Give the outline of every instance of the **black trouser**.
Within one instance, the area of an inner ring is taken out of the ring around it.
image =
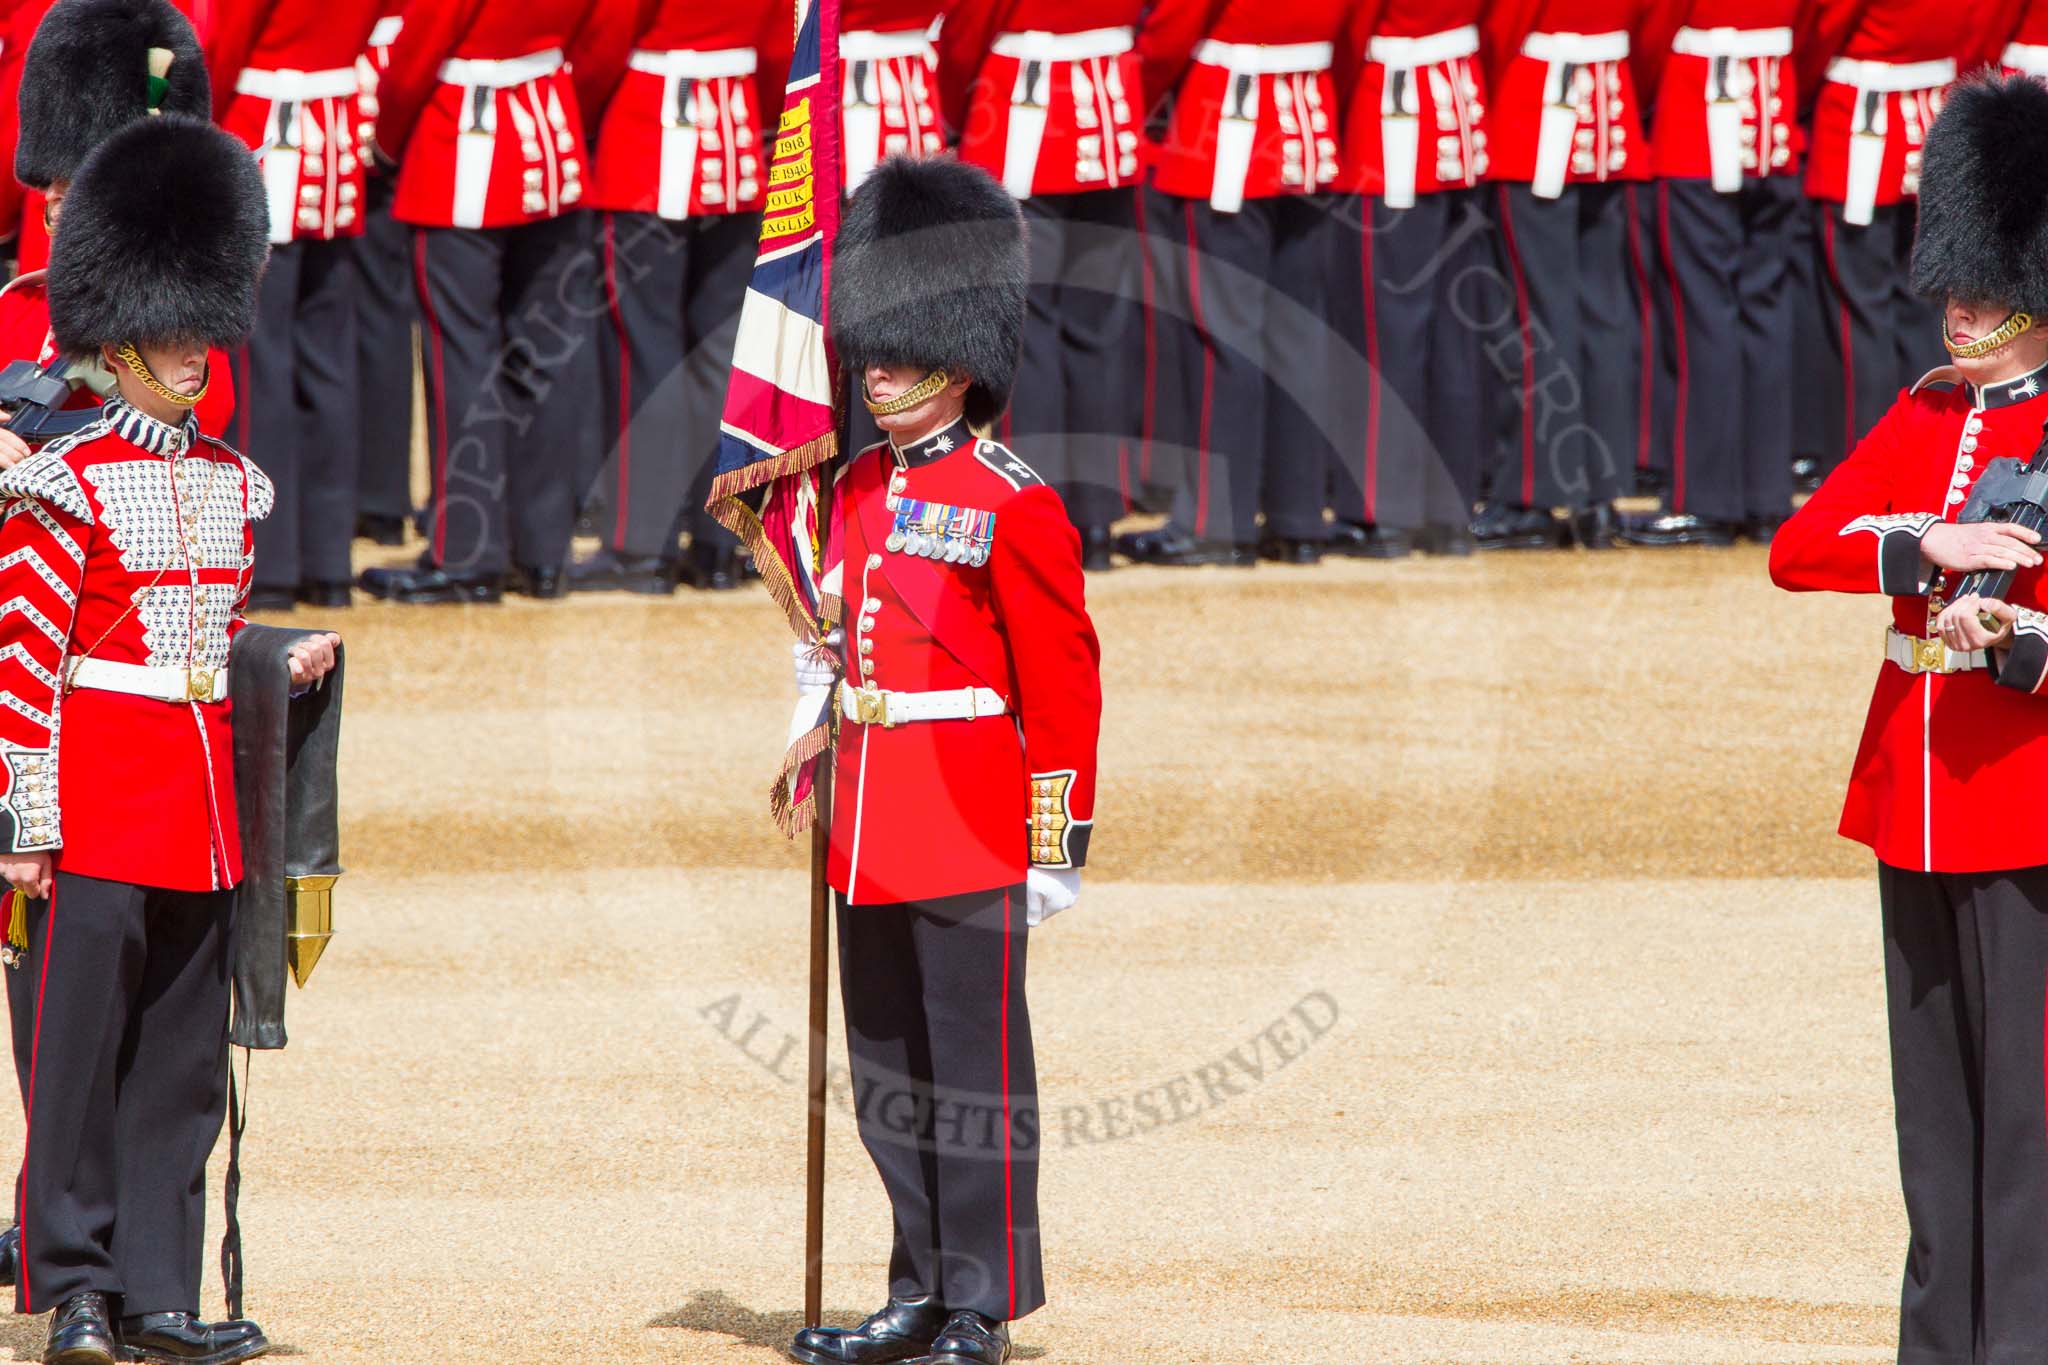
[[[1793,225],[1802,199],[1796,178],[1748,179],[1740,191],[1720,194],[1705,180],[1665,180],[1655,186],[1657,240],[1661,267],[1657,298],[1663,330],[1672,340],[1663,365],[1672,400],[1669,511],[1727,523],[1756,518],[1782,519],[1790,513],[1792,436],[1794,308],[1789,268]]]
[[[125,1314],[199,1310],[203,1256],[205,1168],[225,1116],[234,893],[190,893],[140,887],[58,872],[52,898],[29,902],[29,950],[21,966],[6,975],[18,1046],[28,1020],[27,1132],[16,1206],[21,1236],[18,1311],[44,1313],[76,1293],[94,1289],[117,1297]]]
[[[1334,326],[1344,341],[1331,382],[1339,416],[1331,472],[1331,506],[1340,520],[1411,532],[1426,525],[1464,527],[1477,492],[1479,453],[1484,443],[1492,377],[1483,370],[1480,320],[1461,313],[1459,276],[1483,264],[1492,246],[1486,219],[1467,192],[1423,195],[1408,209],[1390,209],[1379,198],[1347,198],[1334,215],[1338,239],[1331,278]]]
[[[2044,1094],[2044,1031],[2048,1023],[2048,867],[1977,875],[1910,872],[1879,864],[1900,1175],[1910,1232],[1902,1292],[1899,1365],[2028,1365],[2048,1358],[2048,1221],[2048,1094]]]
[[[1137,195],[1136,212],[1141,248],[1141,297],[1143,308],[1138,352],[1144,368],[1137,439],[1122,471],[1122,484],[1132,504],[1153,511],[1168,511],[1176,487],[1194,452],[1187,442],[1194,423],[1185,415],[1193,406],[1185,385],[1186,366],[1178,356],[1190,331],[1185,324],[1191,315],[1187,294],[1186,241],[1179,201],[1148,184]]]
[[[888,1192],[894,1216],[890,1296],[935,1295],[948,1310],[971,1310],[1002,1321],[1022,1317],[1045,1303],[1036,1198],[1040,1133],[1034,1055],[1025,989],[1027,945],[1024,888],[1015,887],[906,904],[838,905],[843,1000],[858,1130]]]
[[[412,469],[414,368],[414,336],[418,314],[412,267],[412,229],[390,217],[396,177],[382,173],[370,178],[364,234],[349,244],[354,267],[358,357],[360,460],[358,475],[358,507],[363,514],[403,519],[413,515]]]
[[[1896,400],[1899,390],[1911,385],[1929,368],[1946,362],[1941,343],[1939,307],[1917,297],[1909,285],[1909,268],[1917,211],[1915,203],[1878,207],[1871,225],[1858,227],[1841,221],[1841,205],[1815,201],[1811,206],[1830,313],[1821,331],[1827,346],[1820,358],[1821,380],[1827,392],[1837,397],[1823,455],[1829,469],[1840,462]]]
[[[608,511],[600,531],[614,549],[630,555],[676,557],[679,526],[686,518],[697,545],[737,543],[703,508],[716,467],[722,413],[738,324],[759,236],[760,218],[754,214],[721,215],[671,222],[649,213],[606,214],[603,247],[611,322],[603,352],[609,454],[600,483]]]
[[[236,444],[269,475],[276,489],[275,510],[254,524],[257,587],[291,589],[305,582],[346,583],[352,578],[351,549],[355,526],[362,396],[359,381],[352,244],[339,241],[305,241],[274,247],[260,287],[255,331],[233,355],[237,393]]]
[[[604,297],[586,215],[574,213],[552,220],[499,229],[416,229],[415,266],[426,331],[425,346],[432,493],[429,560],[460,578],[503,574],[511,564],[539,568],[561,565],[569,557],[576,465],[597,431],[595,339]]]
[[[1515,297],[1519,336],[1512,371],[1516,421],[1489,481],[1492,498],[1517,506],[1583,509],[1608,502],[1624,488],[1624,473],[1637,464],[1644,437],[1644,328],[1631,234],[1636,225],[1629,187],[1616,184],[1568,185],[1558,199],[1537,198],[1526,183],[1504,183],[1496,187],[1504,262]]]
[[[1336,237],[1333,202],[1326,196],[1288,196],[1247,201],[1239,213],[1218,213],[1205,200],[1174,200],[1184,234],[1188,317],[1174,346],[1182,388],[1192,399],[1175,414],[1193,430],[1173,430],[1170,445],[1193,452],[1173,498],[1172,520],[1202,540],[1249,545],[1257,541],[1262,508],[1266,535],[1299,540],[1322,541],[1329,466],[1338,419],[1329,375],[1337,348],[1328,313],[1329,274]]]
[[[1119,485],[1119,459],[1140,426],[1142,306],[1133,190],[1121,189],[1031,198],[1022,205],[1027,224],[1031,279],[1023,349],[1011,406],[997,434],[1063,497],[1070,520],[1078,527],[1106,527],[1125,512],[1125,501]]]

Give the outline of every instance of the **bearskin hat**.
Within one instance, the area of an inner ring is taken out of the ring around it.
[[[2024,310],[2048,321],[2048,85],[2035,78],[1985,76],[1955,86],[1927,136],[1919,192],[1918,229],[1911,262],[1911,286],[1923,295]]]
[[[1014,199],[986,171],[953,159],[892,157],[881,162],[848,203],[837,235],[829,306],[832,337],[840,360],[856,373],[870,363],[964,370],[972,379],[965,415],[978,426],[990,422],[1007,406],[1019,362],[1029,271],[1022,215]]]
[[[254,325],[258,285],[269,255],[267,198],[256,160],[238,139],[199,119],[169,116],[137,120],[115,134],[89,156],[73,180],[52,249],[47,288],[52,330],[60,351],[74,358],[95,356],[103,346],[200,340],[224,349],[241,343]]]
[[[168,0],[58,0],[41,21],[26,55],[20,79],[15,175],[22,183],[38,190],[74,177],[88,153],[126,124],[155,110],[203,119],[213,116],[210,84],[201,48],[190,21]],[[172,55],[160,89],[153,90],[150,49],[164,49]]]

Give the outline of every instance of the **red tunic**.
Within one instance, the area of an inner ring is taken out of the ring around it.
[[[1474,187],[1489,171],[1485,83],[1480,54],[1480,0],[1363,0],[1354,9],[1336,54],[1345,124],[1337,187],[1344,192],[1383,195],[1396,207],[1404,207],[1413,195]]]
[[[614,74],[605,55],[630,43],[633,7],[605,0],[410,0],[379,85],[377,142],[400,166],[393,216],[418,226],[479,228],[518,225],[552,218],[582,205],[586,193],[583,103],[600,104]]]
[[[1135,26],[1146,0],[963,0],[947,14],[939,40],[943,104],[948,122],[961,131],[959,156],[996,174],[1017,198],[1134,186],[1140,174],[1140,135],[1148,106],[1135,41]]]
[[[1915,871],[1974,872],[2048,865],[2048,822],[2029,818],[2048,756],[2048,701],[2030,694],[2048,673],[2048,633],[2035,621],[2000,671],[1912,674],[1888,660],[1882,663],[1854,763],[1840,833],[1870,846],[1884,863]],[[2048,415],[2048,370],[1980,394],[1959,383],[1950,389],[1923,384],[1900,399],[1772,541],[1772,579],[1786,589],[1890,594],[1892,628],[1908,638],[1927,639],[1950,585],[1923,565],[1918,547],[1929,526],[1956,519],[1975,480],[1992,458],[2032,456]],[[2020,572],[2008,599],[2031,612],[2044,607],[2041,570]]]
[[[645,0],[622,76],[602,114],[591,205],[602,210],[657,214],[666,219],[760,211],[764,203],[768,149],[763,145],[778,120],[794,38],[792,8],[778,0],[747,0],[715,7],[700,0]]]
[[[1643,18],[1647,0],[1501,0],[1488,11],[1482,29],[1491,100],[1491,177],[1529,183],[1539,196],[1555,197],[1565,185],[1647,178],[1651,166],[1641,124],[1641,105],[1630,60],[1633,33]]]
[[[2008,16],[2009,20],[1990,36],[1982,55],[1994,61],[2007,73],[2048,77],[2048,1],[2031,0],[2019,7],[2019,13]]]
[[[39,270],[15,277],[0,293],[0,365],[25,358],[47,366],[57,355],[51,331],[44,272]],[[216,438],[224,437],[235,414],[236,402],[230,362],[224,353],[216,350],[209,353],[208,391],[194,408],[202,432]],[[100,404],[100,397],[89,387],[76,386],[68,407],[75,410]],[[109,376],[104,387],[112,390]]]
[[[845,192],[851,194],[880,160],[893,155],[931,156],[941,153],[946,145],[940,114],[941,97],[937,50],[930,34],[946,8],[945,0],[842,0],[840,54],[842,87],[843,173]]]
[[[375,142],[377,122],[382,109],[379,95],[383,74],[388,69],[391,48],[402,28],[406,0],[379,0],[379,17],[372,29],[364,50],[356,58],[359,92],[357,102],[359,147],[368,148]]]
[[[360,78],[356,64],[378,19],[380,0],[243,0],[217,9],[205,45],[218,123],[257,151],[270,201],[273,244],[361,235],[367,155],[360,143]]]
[[[17,106],[22,60],[33,32],[33,23],[43,8],[40,0],[0,0],[0,111],[8,115],[0,118],[0,173],[0,241],[16,235],[23,221],[25,188],[16,181],[13,174],[19,122],[12,116]]]
[[[842,721],[836,757],[829,877],[856,904],[888,903],[969,893],[1022,883],[1028,866],[1078,867],[1084,864],[1093,815],[1100,708],[1099,647],[1085,607],[1079,543],[1057,495],[1005,449],[956,424],[910,452],[911,466],[901,477],[902,498],[994,515],[986,561],[930,559],[886,547],[896,514],[890,503],[895,462],[886,442],[859,453],[841,475],[837,496],[843,597],[848,607],[849,677],[894,693],[983,688],[1001,696],[1004,715],[910,722],[889,728]]]
[[[1656,174],[1669,178],[1712,179],[1725,190],[1737,189],[1744,178],[1797,173],[1797,84],[1792,54],[1801,0],[1670,0],[1644,33],[1638,68],[1657,95],[1651,136]]]
[[[1800,36],[1797,58],[1801,88],[1817,90],[1805,184],[1810,197],[1844,205],[1845,221],[1868,223],[1872,208],[1917,197],[1922,146],[1961,60],[1982,44],[1970,7],[1947,0],[1817,0],[1809,27]]]
[[[1328,191],[1339,177],[1339,114],[1334,76],[1335,44],[1345,14],[1341,0],[1160,0],[1148,15],[1139,46],[1147,91],[1174,91],[1172,116],[1155,164],[1155,184],[1170,194],[1209,200],[1220,211],[1234,211],[1246,199]]]
[[[225,446],[186,427],[167,427],[114,400],[100,422],[1,473],[0,609],[0,846],[13,853],[53,850],[59,871],[174,890],[203,891],[232,886],[242,877],[228,702],[158,701],[84,686],[65,692],[59,683],[73,658],[217,673],[227,665],[231,639],[241,628],[254,555],[249,521],[268,515],[274,494],[260,470]]]

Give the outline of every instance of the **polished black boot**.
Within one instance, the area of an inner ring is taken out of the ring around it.
[[[4,1232],[0,1232],[0,1283],[9,1286],[16,1284],[19,1264],[19,1226],[9,1226]]]
[[[1127,534],[1116,538],[1116,549],[1136,562],[1181,567],[1219,565],[1234,567],[1252,567],[1258,562],[1255,547],[1227,542],[1198,540],[1190,533],[1170,522],[1154,530]]]
[[[279,587],[255,586],[251,588],[246,610],[250,612],[288,612],[294,609],[298,599],[297,589]]]
[[[503,592],[502,576],[455,576],[423,560],[414,566],[368,568],[359,577],[358,584],[370,597],[402,604],[433,605],[463,603],[494,603],[501,600]]]
[[[1105,525],[1080,528],[1082,551],[1082,568],[1088,572],[1107,571],[1113,567],[1112,555],[1113,539],[1110,529]]]
[[[744,579],[737,551],[729,547],[699,547],[693,544],[690,555],[688,579],[691,586],[704,591],[729,591],[737,588]]]
[[[1750,540],[1758,544],[1769,545],[1787,518],[1783,516],[1756,516],[1748,519],[1742,525],[1742,534]]]
[[[47,1346],[42,1358],[45,1365],[113,1365],[116,1359],[114,1336],[110,1325],[107,1296],[95,1291],[85,1291],[72,1296],[59,1305],[51,1321]]]
[[[630,555],[607,549],[573,563],[568,571],[569,589],[573,592],[624,591],[652,595],[672,595],[677,587],[678,567],[673,561],[657,556]]]
[[[1553,548],[1562,544],[1564,537],[1556,520],[1547,509],[1520,507],[1501,502],[1483,506],[1470,527],[1472,539],[1480,550],[1532,549]]]
[[[1319,541],[1281,537],[1267,537],[1258,544],[1257,551],[1260,557],[1269,561],[1293,565],[1312,565],[1320,563],[1324,552],[1323,545]]]
[[[1409,557],[1416,547],[1416,538],[1412,532],[1368,524],[1339,521],[1333,525],[1327,553],[1366,559],[1388,560]]]
[[[1620,539],[1632,545],[1656,548],[1693,545],[1720,546],[1732,545],[1741,529],[1738,524],[1707,519],[1689,514],[1666,514],[1656,516],[1624,519],[1619,532]]]
[[[1582,547],[1591,550],[1614,549],[1619,529],[1619,518],[1611,503],[1601,503],[1589,508],[1573,512],[1570,519],[1570,532],[1572,541]]]
[[[952,1314],[941,1334],[934,1342],[925,1365],[1005,1365],[1011,1359],[1012,1345],[1007,1324],[970,1311]]]
[[[1422,529],[1417,540],[1417,547],[1426,554],[1449,557],[1470,557],[1477,549],[1471,530],[1463,525],[1431,525]]]
[[[566,596],[568,591],[567,576],[560,565],[530,566],[517,566],[508,585],[513,592],[540,600],[557,600]]]
[[[248,1319],[209,1323],[184,1312],[165,1312],[122,1318],[117,1331],[124,1360],[169,1365],[226,1365],[266,1354],[272,1347],[259,1326]]]
[[[1822,462],[1818,457],[1807,455],[1795,457],[1791,462],[1791,469],[1795,491],[1810,493],[1818,489],[1823,477]]]
[[[805,1365],[889,1365],[923,1359],[949,1318],[933,1295],[907,1299],[892,1299],[887,1306],[873,1314],[855,1328],[808,1328],[798,1333],[790,1350],[791,1357]]]

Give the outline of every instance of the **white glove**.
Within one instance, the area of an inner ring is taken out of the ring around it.
[[[799,640],[793,646],[795,683],[799,694],[832,688],[838,678],[837,668],[831,656],[820,646],[809,641]],[[836,628],[825,637],[824,645],[836,650],[843,644],[844,634],[842,629]]]
[[[1026,916],[1027,926],[1036,928],[1057,913],[1074,905],[1080,892],[1080,872],[1074,869],[1058,870],[1034,867],[1027,871],[1026,895],[1027,899]]]

